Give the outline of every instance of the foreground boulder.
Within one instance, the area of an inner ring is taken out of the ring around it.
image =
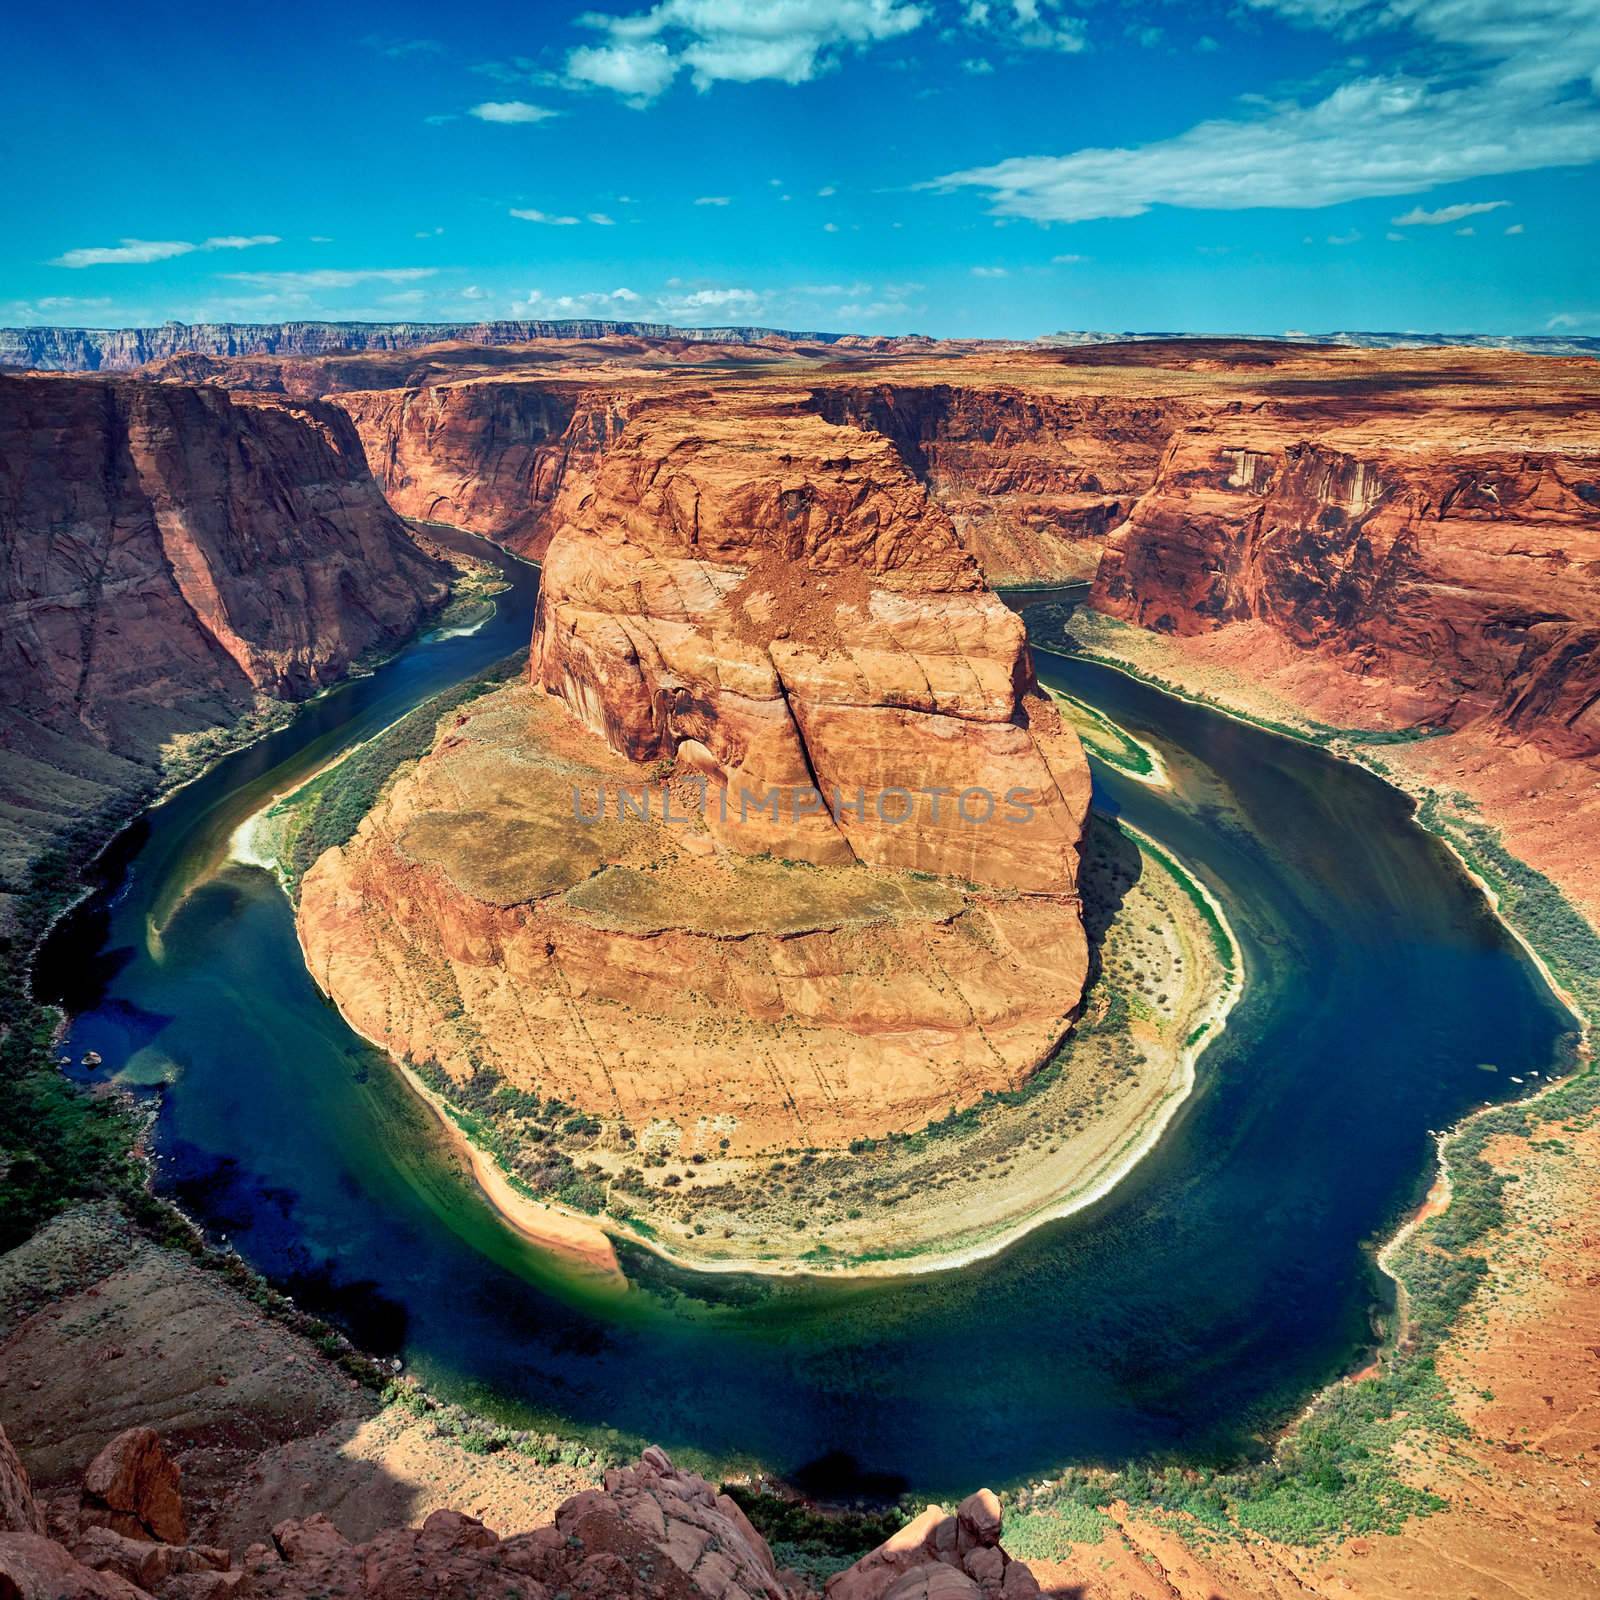
[[[27,1472],[6,1435],[0,1429],[0,1532],[15,1532],[43,1535],[46,1530],[43,1516],[34,1498]]]
[[[1002,1511],[996,1495],[983,1488],[962,1501],[954,1515],[935,1504],[876,1549],[827,1583],[826,1600],[976,1600],[980,1595],[988,1600],[1027,1600],[1041,1591],[1028,1565],[1011,1559],[1001,1547]]]
[[[166,1454],[153,1428],[134,1428],[114,1438],[91,1463],[84,1476],[79,1522],[82,1527],[103,1527],[132,1540],[158,1541],[179,1546],[185,1542],[187,1535],[179,1487],[179,1470]]]

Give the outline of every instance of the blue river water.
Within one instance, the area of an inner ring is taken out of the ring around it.
[[[1248,982],[1225,1035],[1203,1055],[1197,1088],[1152,1155],[1106,1200],[982,1263],[922,1278],[844,1284],[687,1275],[631,1255],[625,1292],[579,1282],[497,1221],[387,1062],[354,1036],[313,985],[300,959],[289,905],[268,873],[226,860],[228,835],[266,799],[421,701],[527,643],[538,579],[534,570],[478,546],[512,581],[495,618],[473,635],[420,641],[373,674],[317,699],[287,729],[232,757],[149,813],[105,857],[100,893],[58,928],[40,958],[36,987],[74,1013],[70,1047],[157,1089],[157,1185],[274,1281],[450,1396],[515,1421],[663,1443],[711,1466],[762,1465],[821,1495],[1000,1486],[1067,1462],[1226,1461],[1260,1448],[1317,1387],[1362,1358],[1386,1295],[1370,1249],[1427,1187],[1435,1130],[1532,1073],[1559,1069],[1571,1021],[1446,851],[1413,823],[1401,795],[1318,749],[1251,728],[1087,662],[1040,653],[1038,672],[1159,747],[1175,783],[1159,791],[1095,766],[1095,805],[1167,843],[1223,902],[1243,948]]]

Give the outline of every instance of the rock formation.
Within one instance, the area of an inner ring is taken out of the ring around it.
[[[370,468],[393,507],[405,516],[451,524],[491,538],[532,559],[542,559],[553,529],[549,516],[569,472],[588,473],[621,425],[626,399],[535,377],[520,379],[474,379],[419,388],[342,393],[336,401],[357,426]]]
[[[1029,1600],[1041,1590],[1028,1565],[1011,1559],[1001,1546],[1002,1510],[996,1495],[984,1488],[965,1498],[953,1515],[934,1504],[877,1549],[826,1583],[826,1600],[979,1600]]]
[[[690,1147],[754,1150],[836,1142],[921,1124],[992,1089],[1014,1088],[1052,1052],[1077,1006],[1088,964],[1075,883],[1089,778],[1079,742],[1035,687],[1022,630],[886,438],[822,422],[797,394],[764,390],[640,398],[595,469],[563,490],[545,570],[530,673],[539,693],[512,689],[467,706],[418,769],[391,787],[354,841],[323,856],[302,884],[299,925],[312,970],[355,1024],[395,1053],[438,1064],[459,1083],[486,1067],[516,1088],[555,1096],[637,1131],[661,1124]],[[618,816],[618,795],[654,780],[651,819]],[[669,789],[677,825],[660,813]]]
[[[829,345],[840,335],[756,327],[680,328],[664,323],[571,319],[567,320],[514,320],[471,323],[386,323],[295,322],[274,324],[184,324],[172,321],[158,327],[115,329],[48,327],[0,328],[0,367],[69,371],[126,370],[183,353],[226,357],[259,354],[306,356],[366,350],[411,350],[450,340],[492,346],[550,339],[642,338],[691,342],[742,344],[773,340]]]
[[[1314,418],[1210,424],[1174,438],[1152,487],[1108,543],[1092,597],[1099,610],[1166,632],[1185,636],[1255,620],[1358,677],[1384,686],[1399,721],[1455,727],[1478,722],[1570,757],[1600,754],[1600,466],[1576,447],[1576,421],[1563,448],[1500,444],[1491,431],[1436,439],[1421,424],[1402,440],[1388,432],[1382,411],[1317,427]]]
[[[12,813],[4,827],[7,858],[95,796],[135,782],[174,735],[228,724],[264,695],[295,700],[335,680],[365,651],[400,641],[445,594],[447,570],[416,547],[369,477],[356,433],[343,413],[321,404],[231,396],[221,390],[123,380],[0,377],[0,751]]]
[[[450,1509],[435,1510],[417,1527],[389,1527],[359,1542],[347,1538],[325,1512],[279,1521],[270,1537],[239,1552],[183,1542],[181,1502],[163,1500],[163,1515],[177,1519],[174,1537],[117,1532],[82,1515],[52,1529],[52,1537],[17,1465],[3,1484],[9,1520],[0,1530],[0,1594],[14,1600],[307,1600],[330,1595],[405,1600],[424,1595],[454,1600],[492,1594],[499,1600],[547,1600],[561,1594],[620,1600],[813,1600],[813,1592],[796,1573],[779,1568],[767,1543],[735,1500],[650,1446],[634,1466],[607,1471],[603,1485],[564,1500],[550,1524],[502,1536],[475,1518]],[[986,1489],[967,1498],[954,1518],[935,1507],[828,1585],[829,1600],[961,1600],[1028,1600],[1040,1591],[1024,1563],[1011,1561],[1002,1548],[999,1502]],[[136,1430],[107,1446],[122,1467],[137,1459],[143,1472],[166,1459],[150,1430]],[[0,1475],[16,1456],[0,1431]],[[85,1480],[85,1508],[96,1499]]]
[[[992,584],[1023,583],[1093,576],[1107,530],[1125,519],[1136,498],[1150,486],[1165,443],[1197,410],[1190,402],[1150,396],[1056,394],[1008,384],[890,382],[862,385],[827,382],[814,391],[817,410],[831,421],[851,423],[886,435],[947,512]]]

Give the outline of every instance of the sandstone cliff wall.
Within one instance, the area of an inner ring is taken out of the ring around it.
[[[612,336],[732,344],[756,343],[772,339],[832,344],[840,335],[746,326],[682,328],[662,323],[570,319],[566,320],[510,320],[469,323],[404,323],[294,322],[271,324],[186,324],[170,322],[157,327],[112,329],[49,327],[0,328],[0,367],[76,371],[129,369],[186,352],[217,356],[268,354],[307,356],[363,350],[408,350],[452,340],[494,346],[549,339],[592,339]],[[845,338],[846,345],[875,342]]]
[[[815,408],[828,420],[874,431],[887,437],[951,518],[992,584],[1089,577],[1094,573],[1105,533],[1127,516],[1136,498],[1150,486],[1167,439],[1200,411],[1198,405],[1180,398],[1050,394],[1007,385],[880,383],[825,385],[815,391]]]
[[[0,761],[5,790],[4,857],[13,868],[31,839],[149,771],[172,736],[227,724],[265,695],[296,700],[337,679],[363,651],[399,641],[446,592],[446,570],[414,545],[370,478],[354,428],[341,412],[319,404],[235,398],[220,390],[113,380],[4,377],[0,382]]]
[[[815,418],[802,395],[756,389],[642,400],[596,470],[562,497],[545,571],[533,647],[532,676],[616,749],[639,761],[671,757],[712,782],[711,827],[735,850],[765,849],[827,865],[855,861],[959,875],[978,884],[1071,895],[1089,783],[1080,748],[1036,689],[1021,622],[993,595],[951,524],[885,437]],[[723,823],[721,795],[815,787],[827,794],[905,789],[917,798],[914,822],[847,813],[792,819],[761,838]],[[1026,826],[964,826],[953,797],[970,788],[1027,793],[1035,815]],[[950,793],[942,807],[926,790]]]
[[[628,397],[568,384],[510,379],[437,384],[430,387],[339,394],[333,401],[350,415],[362,440],[368,463],[392,506],[404,516],[448,523],[487,536],[532,559],[542,559],[552,532],[551,513],[567,476],[588,474],[625,419]]]
[[[1397,717],[1455,727],[1480,722],[1567,756],[1600,753],[1600,467],[1591,453],[1413,439],[1405,449],[1369,438],[1309,437],[1289,418],[1215,424],[1176,436],[1163,458],[1154,484],[1108,543],[1092,597],[1099,610],[1166,632],[1188,636],[1247,620],[1263,621],[1292,642],[1390,690]]]

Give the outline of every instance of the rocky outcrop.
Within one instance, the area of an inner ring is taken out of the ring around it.
[[[742,853],[770,852],[826,865],[859,862],[940,873],[1003,889],[1072,896],[1088,776],[1077,741],[1035,687],[1022,625],[986,587],[980,569],[886,439],[809,416],[802,397],[762,390],[642,400],[594,475],[563,502],[545,569],[530,671],[535,682],[564,701],[574,716],[635,762],[669,759],[709,780],[704,816],[720,843]],[[1025,821],[976,828],[968,818],[1013,792],[1032,812]],[[732,812],[743,795],[778,802],[776,822]],[[830,803],[817,810],[794,803],[818,790]]]
[[[127,370],[186,352],[215,356],[266,354],[309,356],[363,350],[410,350],[451,340],[493,346],[552,339],[636,338],[734,344],[779,340],[830,345],[839,335],[746,326],[682,328],[662,323],[581,319],[555,320],[533,319],[459,323],[403,323],[297,322],[270,324],[184,324],[172,321],[158,327],[115,329],[52,327],[0,328],[0,367],[63,371]]]
[[[632,1600],[809,1600],[811,1592],[795,1573],[779,1569],[767,1544],[737,1503],[696,1474],[677,1468],[663,1450],[650,1446],[634,1466],[609,1470],[601,1488],[583,1491],[560,1504],[551,1523],[503,1537],[478,1519],[450,1509],[436,1509],[417,1527],[389,1527],[361,1541],[352,1540],[322,1511],[280,1521],[266,1540],[238,1552],[124,1534],[80,1518],[56,1529],[54,1539],[37,1530],[0,1532],[0,1595],[28,1600],[212,1600],[235,1594],[261,1600],[306,1600],[331,1595],[363,1596],[370,1600],[411,1600],[422,1594],[454,1600],[492,1594],[499,1600],[547,1600],[561,1594]],[[959,1535],[947,1542],[969,1569],[1010,1571],[1005,1584],[986,1584],[981,1592],[1011,1599],[1038,1593],[1015,1577],[1027,1571],[998,1551],[999,1510],[981,1527],[968,1516],[968,1507],[992,1505],[992,1496],[975,1496],[963,1505]],[[851,1600],[877,1600],[881,1559],[847,1592]],[[142,1461],[152,1453],[141,1439],[137,1453]],[[182,1506],[174,1499],[171,1512],[182,1524]],[[0,1432],[0,1455],[10,1453]]]
[[[831,1146],[923,1124],[992,1090],[1016,1089],[1060,1042],[1080,999],[1088,962],[1077,891],[1078,847],[1088,803],[1088,772],[1078,740],[1035,686],[1023,631],[886,438],[818,419],[800,392],[730,389],[640,396],[596,467],[562,490],[546,562],[527,686],[472,701],[441,729],[434,751],[387,790],[353,841],[324,853],[301,884],[299,926],[311,970],[357,1027],[399,1056],[437,1065],[458,1086],[484,1073],[607,1119],[610,1138],[670,1138],[685,1156]],[[620,795],[643,792],[638,815],[621,815]]]
[[[1479,724],[1565,756],[1600,753],[1600,472],[1581,442],[1581,422],[1566,448],[1504,448],[1425,418],[1400,442],[1379,441],[1381,414],[1356,429],[1347,414],[1317,428],[1288,421],[1220,423],[1178,435],[1164,456],[1155,484],[1108,543],[1092,597],[1097,609],[1160,631],[1186,636],[1255,620],[1362,679],[1385,686],[1397,721],[1453,727]]]
[[[20,1532],[42,1535],[45,1531],[44,1518],[34,1497],[28,1474],[8,1437],[0,1429],[0,1533]]]
[[[173,736],[229,724],[264,696],[296,700],[335,680],[365,651],[399,642],[445,594],[447,570],[416,547],[371,480],[354,429],[343,413],[316,403],[239,397],[214,389],[121,380],[0,377],[0,759],[8,809],[3,846],[8,862],[75,808],[79,788],[93,795],[136,784]]]
[[[962,1501],[954,1515],[934,1504],[878,1548],[826,1583],[826,1600],[980,1600],[1031,1600],[1041,1589],[1027,1564],[1012,1560],[1001,1546],[1002,1510],[996,1495],[983,1488]]]
[[[820,385],[813,394],[818,412],[829,420],[875,431],[890,439],[953,522],[992,584],[1086,578],[1094,573],[1106,532],[1125,518],[1137,497],[1150,486],[1167,439],[1198,412],[1190,400],[1145,396],[1051,394],[1008,384],[899,383]]]
[[[406,517],[447,523],[486,536],[531,559],[542,559],[553,530],[551,513],[568,475],[587,475],[624,423],[627,396],[587,392],[575,385],[526,378],[473,380],[422,387],[339,394],[336,402],[354,421],[370,468],[392,506]]]
[[[79,1517],[80,1526],[105,1529],[126,1539],[182,1544],[187,1536],[179,1487],[179,1470],[163,1450],[154,1428],[142,1427],[125,1431],[109,1442],[90,1464],[84,1476]]]

